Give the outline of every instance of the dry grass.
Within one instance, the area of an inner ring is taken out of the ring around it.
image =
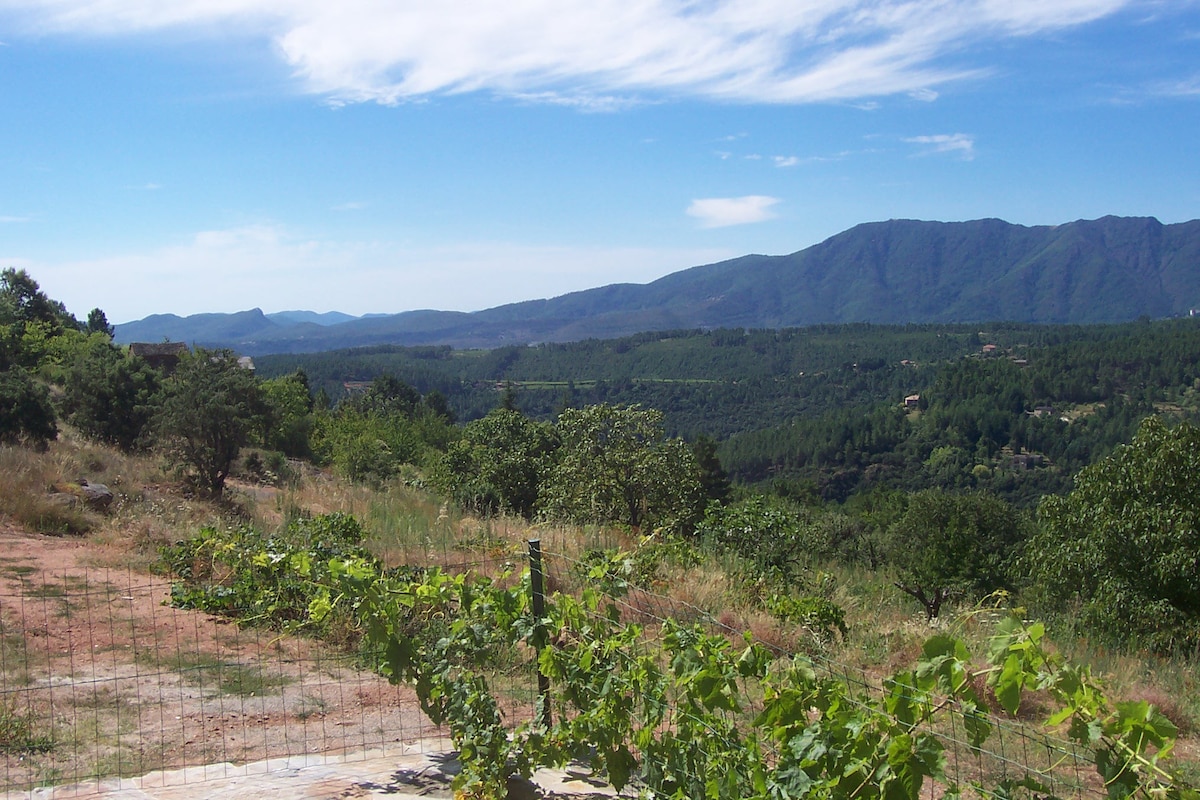
[[[86,510],[74,495],[59,489],[67,484],[62,466],[54,458],[56,448],[40,453],[13,446],[0,446],[0,515],[10,520],[12,524],[35,532],[59,535],[80,535],[98,526],[99,520],[96,515]]]
[[[1168,658],[1117,652],[1082,641],[1064,643],[1063,650],[1067,658],[1076,662],[1089,664],[1110,688],[1110,694],[1121,700],[1145,701],[1157,707],[1176,727],[1182,736],[1192,736],[1200,731],[1200,672],[1194,659],[1179,657]]]

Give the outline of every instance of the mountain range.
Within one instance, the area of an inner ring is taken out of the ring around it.
[[[618,337],[645,331],[702,328],[777,328],[829,323],[938,323],[1003,321],[1042,323],[1100,323],[1186,315],[1200,305],[1200,220],[1166,225],[1151,217],[1108,217],[1053,226],[1021,226],[994,219],[959,222],[898,220],[861,224],[799,252],[781,256],[751,255],[676,272],[647,284],[615,284],[546,299],[509,304],[471,313],[426,310],[360,317],[299,311],[264,314],[259,308],[231,314],[156,315],[115,327],[118,342],[177,340],[210,347],[229,347],[247,355],[319,351],[376,344],[431,345],[488,348],[511,344]]]

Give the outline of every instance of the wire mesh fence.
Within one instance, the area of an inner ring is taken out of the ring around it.
[[[434,741],[443,733],[427,720],[410,688],[392,685],[363,662],[361,655],[261,626],[243,626],[226,619],[170,606],[168,581],[130,572],[78,570],[60,574],[25,572],[15,575],[9,570],[0,588],[0,754],[5,762],[0,793],[28,791],[40,786],[75,785],[81,792],[101,779],[142,775],[153,771],[199,765],[219,765],[194,775],[196,781],[224,776],[221,766],[301,756],[351,757],[355,754]],[[517,665],[529,674],[497,674],[514,718],[528,717],[537,685],[531,666]]]
[[[0,752],[4,759],[3,792],[24,791],[43,785],[85,785],[102,779],[203,764],[229,765],[296,756],[355,754],[435,739],[445,733],[427,721],[411,688],[389,684],[358,654],[261,626],[242,626],[226,619],[169,606],[170,582],[134,572],[75,570],[55,574],[8,569],[0,579]],[[951,714],[930,729],[945,747],[949,782],[991,788],[1032,774],[1057,797],[1087,797],[1105,793],[1093,776],[1089,755],[1037,724],[995,715],[989,721],[995,731],[985,747],[972,747],[961,717]],[[740,640],[742,631],[695,605],[649,590],[636,588],[613,600],[624,623],[641,625],[650,637],[668,620],[698,625]],[[533,657],[497,667],[491,681],[507,720],[515,726],[534,715],[540,680]],[[879,701],[882,677],[815,652],[804,652],[816,670],[849,686],[848,701],[867,704]],[[588,566],[567,553],[545,552],[544,569],[548,591],[574,591],[586,578]],[[447,568],[503,571],[512,565],[511,553],[497,561],[463,554],[462,562]],[[781,659],[799,654],[777,644],[770,645]],[[670,709],[666,725],[688,711],[680,707]],[[931,785],[928,796],[938,798],[946,786]],[[222,772],[208,770],[196,778],[219,777]]]
[[[994,731],[983,748],[972,744],[963,719],[970,711],[947,698],[947,713],[923,727],[943,744],[946,760],[946,783],[928,785],[928,796],[940,798],[951,784],[983,797],[1006,796],[1000,788],[1030,778],[1038,784],[1040,793],[1061,798],[1107,797],[1106,789],[1094,771],[1093,754],[1075,742],[1050,733],[1041,722],[1040,709],[1030,712],[1028,720],[991,713],[987,721]],[[650,632],[669,621],[700,625],[740,642],[745,632],[694,604],[644,588],[633,587],[611,600],[625,623],[643,625]],[[803,657],[821,674],[851,689],[844,700],[864,708],[882,708],[883,676],[827,656],[821,647],[798,649],[758,640],[782,660]],[[587,574],[590,565],[571,555],[553,551],[545,553],[546,571],[553,585],[565,586]],[[743,720],[751,719],[759,709],[752,707],[740,710]],[[687,711],[677,707],[671,710],[676,716]],[[754,692],[743,692],[749,698]]]

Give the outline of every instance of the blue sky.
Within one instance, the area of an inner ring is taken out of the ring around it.
[[[368,313],[426,308],[472,310],[617,282],[645,282],[682,268],[745,254],[795,252],[861,222],[893,218],[956,220],[996,217],[1032,226],[1110,215],[1154,216],[1169,224],[1200,217],[1200,3],[1108,0],[528,0],[340,0],[0,0],[0,266],[23,267],[79,317],[98,305],[117,323],[156,313],[305,309]]]

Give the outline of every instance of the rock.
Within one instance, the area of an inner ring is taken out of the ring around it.
[[[114,498],[114,494],[106,485],[91,483],[84,479],[79,480],[81,495],[85,504],[93,510],[104,511],[110,506]]]

